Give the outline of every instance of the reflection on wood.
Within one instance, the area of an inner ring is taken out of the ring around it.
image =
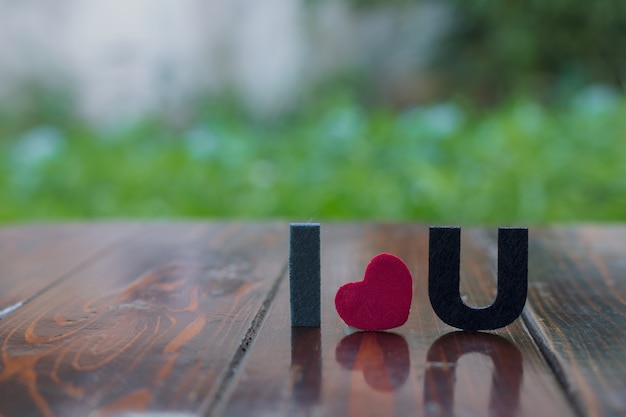
[[[398,334],[383,332],[357,332],[343,338],[337,346],[335,355],[338,363],[345,369],[363,373],[364,378],[368,385],[377,391],[390,392],[397,390],[405,383],[409,375],[410,363],[409,348],[404,338]]]
[[[320,400],[321,382],[322,378],[321,341],[321,331],[319,327],[292,327],[291,332],[291,374],[294,400],[298,403],[307,406],[319,404]]]
[[[479,353],[490,357],[494,367],[489,397],[489,414],[503,417],[514,416],[518,413],[519,403],[523,374],[522,352],[511,342],[494,334],[474,332],[453,332],[445,335],[436,340],[429,349],[426,358],[426,373],[424,379],[424,404],[427,415],[438,416],[454,416],[454,389],[457,364],[462,356],[471,353]]]

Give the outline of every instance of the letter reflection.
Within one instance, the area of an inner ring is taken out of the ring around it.
[[[427,354],[427,365],[424,383],[424,405],[428,416],[454,416],[454,390],[456,363],[464,355],[470,353],[480,353],[490,357],[494,366],[490,395],[489,411],[492,416],[514,416],[517,412],[523,375],[522,355],[518,348],[511,342],[497,335],[485,333],[460,331],[447,334],[436,340],[431,346]]]
[[[291,366],[292,390],[294,398],[300,406],[311,406],[319,403],[321,387],[321,370],[322,366],[321,351],[321,332],[319,327],[291,327]]]

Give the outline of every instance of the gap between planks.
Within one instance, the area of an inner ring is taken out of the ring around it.
[[[541,326],[532,310],[527,298],[526,304],[521,314],[521,318],[528,333],[554,375],[569,402],[572,409],[578,417],[585,417],[584,407],[579,398],[573,384],[569,381],[563,365],[558,358],[558,354],[550,348],[547,335],[541,330]],[[476,233],[476,240],[482,241],[489,259],[492,265],[497,265],[497,258],[498,254],[497,245],[497,235],[484,229]],[[497,269],[492,268],[492,278],[497,284]]]
[[[228,399],[226,394],[231,386],[236,374],[246,355],[252,346],[276,296],[281,285],[286,279],[288,264],[286,260],[283,267],[272,285],[246,333],[237,348],[228,364],[220,376],[212,393],[206,399],[201,406],[198,415],[206,417],[212,417],[216,416],[224,405],[224,400]]]

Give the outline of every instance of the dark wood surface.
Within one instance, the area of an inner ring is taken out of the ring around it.
[[[575,227],[534,230],[530,229],[529,298],[522,317],[507,327],[493,332],[459,332],[440,321],[430,307],[427,291],[428,227],[418,225],[322,224],[322,328],[290,328],[287,269],[288,223],[156,223],[152,224],[41,225],[4,227],[0,234],[0,417],[19,416],[358,416],[424,415],[429,416],[626,416],[626,227]],[[355,332],[343,323],[334,310],[334,294],[342,283],[361,280],[368,261],[382,251],[402,257],[414,276],[414,299],[408,323],[390,332]],[[487,305],[495,295],[496,229],[462,229],[461,290],[467,304]]]
[[[69,225],[58,227],[46,225],[10,227],[0,229],[0,266],[2,273],[0,280],[0,317],[6,314],[57,281],[65,277],[94,257],[101,255],[106,251],[136,233],[138,225],[95,224],[97,225]]]
[[[173,410],[195,413],[212,392],[232,360],[277,279],[283,275],[286,238],[281,228],[232,225],[157,225],[142,229],[135,237],[90,263],[8,315],[0,323],[1,356],[0,371],[0,414],[4,416],[65,416],[114,415],[123,412],[148,410],[157,411]],[[51,260],[44,256],[33,261],[44,263]]]
[[[582,228],[538,231],[532,235],[530,250],[534,261],[531,265],[529,277],[529,307],[525,312],[525,317],[537,339],[538,343],[573,400],[585,416],[609,416],[626,415],[626,227],[587,227]]]

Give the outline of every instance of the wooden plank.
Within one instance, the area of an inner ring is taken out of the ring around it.
[[[544,415],[575,416],[556,379],[520,320],[497,332],[485,333],[456,332],[437,318],[431,308],[427,293],[428,228],[411,225],[352,226],[330,224],[322,227],[322,329],[290,329],[288,289],[284,281],[252,348],[220,404],[207,405],[207,416],[310,416],[476,415],[531,416]],[[338,317],[333,304],[335,291],[345,282],[360,280],[369,259],[381,252],[394,253],[406,262],[414,277],[414,301],[408,323],[390,332],[352,333]],[[495,290],[492,264],[484,250],[478,233],[462,233],[462,290],[470,304],[486,304],[491,301]]]
[[[583,227],[532,231],[530,243],[529,295],[525,318],[538,340],[542,349],[566,387],[572,400],[586,416],[609,416],[626,415],[626,226],[615,227]]]
[[[83,224],[11,226],[0,229],[0,318],[16,308],[77,268],[88,262],[112,246],[131,236],[139,230],[138,225],[108,224]]]
[[[162,224],[150,226],[141,236],[109,253],[47,291],[0,323],[1,358],[0,365],[0,416],[90,416],[123,415],[133,412],[175,412],[181,415],[194,415],[201,402],[215,390],[221,375],[228,372],[228,368],[266,297],[284,271],[287,257],[287,225],[185,224]]]

